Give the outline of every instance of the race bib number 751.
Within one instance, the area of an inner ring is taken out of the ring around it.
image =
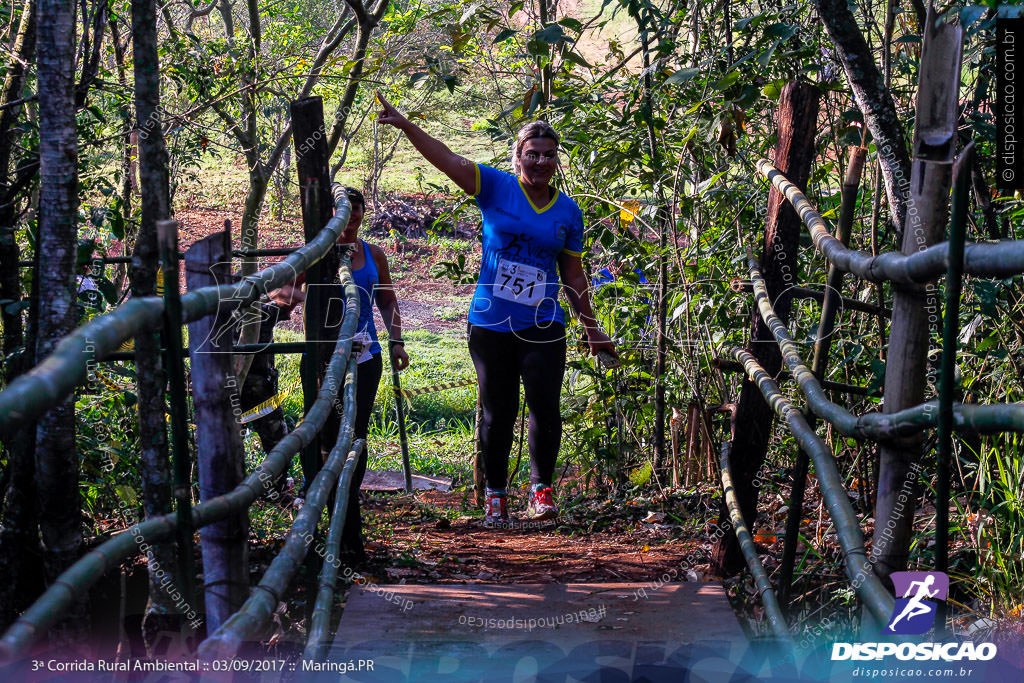
[[[544,297],[546,289],[546,274],[544,270],[504,259],[500,259],[498,266],[496,280],[493,286],[493,295],[508,300],[527,305],[534,306],[538,305]]]

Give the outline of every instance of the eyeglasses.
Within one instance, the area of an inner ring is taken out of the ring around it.
[[[541,160],[552,161],[557,158],[558,152],[556,151],[552,151],[541,154],[531,151],[523,153],[523,157],[532,163],[536,163]]]

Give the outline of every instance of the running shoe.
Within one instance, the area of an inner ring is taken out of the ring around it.
[[[507,496],[502,493],[487,491],[485,501],[485,512],[484,523],[485,527],[505,526],[510,523],[507,506]]]
[[[551,487],[544,487],[532,492],[530,501],[526,511],[527,517],[532,520],[549,520],[554,519],[559,515],[559,511],[553,500],[553,491]]]

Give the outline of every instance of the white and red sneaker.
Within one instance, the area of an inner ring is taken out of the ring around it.
[[[544,520],[551,520],[557,518],[559,511],[558,507],[553,503],[553,491],[551,487],[545,487],[533,491],[526,512],[528,519],[539,521]]]
[[[488,490],[486,493],[484,510],[485,508],[484,525],[487,527],[496,527],[507,526],[510,522],[507,505],[507,497],[505,493]]]

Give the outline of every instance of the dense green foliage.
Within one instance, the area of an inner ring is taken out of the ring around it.
[[[580,1],[541,22],[533,2],[403,0],[389,3],[358,70],[351,32],[323,62],[311,91],[324,98],[329,123],[347,117],[332,159],[339,180],[364,187],[373,208],[397,192],[439,199],[447,209],[432,227],[440,235],[477,220],[475,208],[411,151],[404,138],[376,126],[373,90],[379,88],[413,119],[466,157],[508,168],[508,144],[523,121],[542,117],[562,135],[560,187],[575,198],[586,214],[587,265],[593,274],[609,265],[621,273],[615,282],[594,289],[596,309],[623,352],[624,369],[606,373],[581,354],[572,355],[566,387],[564,460],[594,490],[623,497],[668,486],[668,471],[652,458],[655,381],[664,382],[669,412],[696,404],[702,413],[736,401],[738,378],[718,371],[713,360],[749,337],[751,297],[730,287],[732,278],[746,278],[745,249],[761,249],[768,187],[753,168],[776,144],[775,104],[785,83],[795,80],[817,84],[823,95],[815,140],[817,156],[807,194],[824,218],[834,226],[850,145],[868,147],[868,167],[857,206],[852,246],[876,253],[899,248],[876,167],[878,150],[852,97],[842,66],[812,5],[733,1],[718,4],[632,0]],[[165,7],[159,44],[172,196],[179,213],[219,191],[233,209],[254,186],[255,166],[273,180],[268,203],[253,210],[261,243],[281,244],[296,236],[297,200],[290,155],[273,156],[287,124],[289,103],[306,83],[323,41],[348,5],[327,0],[252,1],[259,31],[240,2],[227,22],[217,9],[194,17],[185,3]],[[1024,572],[1024,444],[1013,434],[957,439],[954,476],[953,572],[963,583],[961,626],[985,616],[1020,617]],[[96,72],[78,113],[81,257],[130,254],[141,216],[134,167],[129,2],[82,3],[90,12],[109,11]],[[129,523],[125,509],[138,509],[137,436],[130,364],[104,365],[78,399],[78,445],[82,460],[82,500],[94,535]],[[959,128],[962,143],[975,140],[981,192],[972,195],[970,239],[1024,238],[1024,200],[994,192],[994,20],[1007,5],[943,3],[940,14],[966,26]],[[1024,402],[1024,289],[1020,276],[1001,281],[970,280],[965,287],[958,367],[963,402]],[[417,399],[411,428],[415,467],[471,484],[474,391],[471,387]],[[899,8],[892,34],[886,34],[884,1],[851,3],[877,63],[891,65],[890,92],[908,139],[912,139],[921,36],[912,6]],[[829,379],[878,389],[884,376],[887,330],[874,316],[845,312],[835,335]],[[412,387],[471,376],[459,339],[410,332],[410,352],[434,359],[404,375]],[[840,437],[823,428],[866,523],[871,521],[875,446]],[[849,593],[814,576],[833,569],[839,552],[822,528],[804,545],[804,587],[831,608],[844,609]],[[773,532],[796,450],[789,433],[778,429],[769,456],[770,479],[761,525]],[[83,320],[123,300],[128,286],[124,265],[91,265],[97,293],[83,292]],[[390,386],[385,372],[370,444],[381,465],[398,464]],[[36,244],[35,180],[15,196],[14,238],[27,259]],[[30,100],[9,133],[15,137],[12,170],[38,155],[37,111]],[[926,488],[910,565],[930,565],[929,535],[935,461],[929,455],[922,476]],[[807,300],[794,308],[790,328],[810,358],[820,308]],[[799,283],[821,289],[828,266],[805,238],[797,262]],[[436,277],[473,281],[471,247],[435,265]],[[657,302],[664,264],[666,373],[655,377]],[[843,295],[867,302],[891,302],[892,290],[847,278]],[[19,296],[0,301],[7,312],[28,316],[31,269],[24,268]],[[12,38],[22,6],[15,2],[0,15],[0,27]],[[298,380],[297,361],[282,360],[282,388]],[[875,396],[848,404],[855,413],[877,410],[881,401]],[[284,402],[290,420],[302,413],[300,393]],[[711,441],[726,439],[725,423],[714,423]],[[349,111],[340,111],[347,87],[356,86]],[[29,98],[37,86],[31,72],[23,95]],[[675,449],[686,450],[678,436],[666,436]],[[5,346],[6,362],[24,349]],[[92,15],[78,19],[87,36]]]

